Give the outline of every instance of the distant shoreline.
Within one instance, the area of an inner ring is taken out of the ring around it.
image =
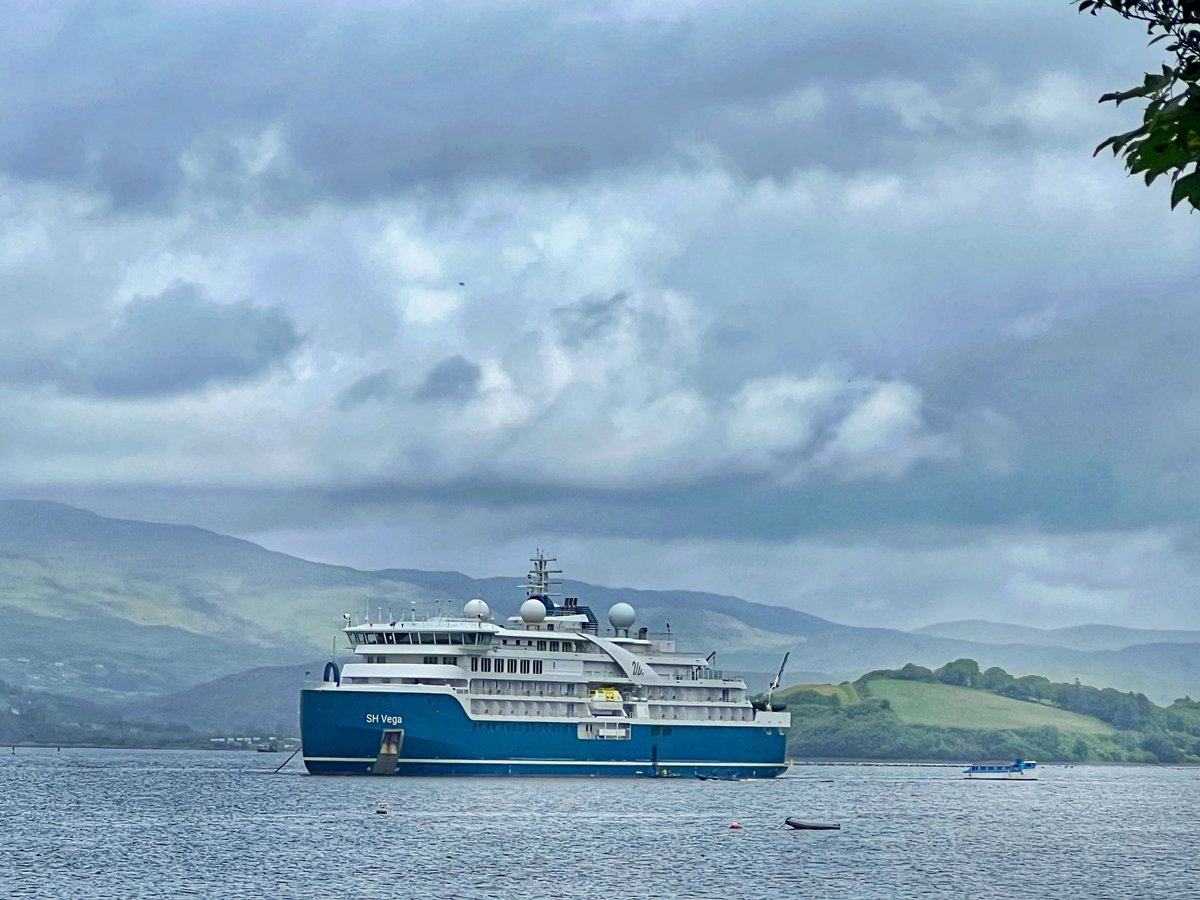
[[[223,752],[258,753],[257,748],[250,746],[138,746],[107,744],[7,744],[0,747],[8,747],[10,752],[6,754],[0,749],[0,756],[13,755],[13,751],[111,750],[128,751]],[[968,764],[973,760],[954,761],[877,759],[861,758],[814,758],[792,761],[789,771],[798,768],[810,767],[814,768],[840,766],[889,767],[958,768]],[[1071,768],[1080,766],[1103,767],[1159,767],[1179,769],[1200,769],[1200,763],[1178,763],[1097,760],[1065,762],[1056,761],[1038,762],[1041,768]],[[270,755],[289,754],[299,749],[299,744],[290,746],[282,745]]]

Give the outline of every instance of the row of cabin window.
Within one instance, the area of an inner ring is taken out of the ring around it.
[[[558,652],[560,651],[570,652],[576,649],[571,641],[545,640],[537,640],[537,641],[526,639],[523,644],[529,647],[533,647],[537,650],[542,651]],[[522,646],[522,639],[515,639],[510,642],[516,646]],[[502,645],[510,645],[509,639],[502,639]]]
[[[367,663],[388,663],[389,657],[383,655],[375,656],[369,655],[365,657]],[[440,658],[441,664],[448,665],[459,665],[459,658],[454,656],[444,656]],[[427,665],[435,665],[439,663],[439,657],[435,656],[424,656],[423,663]],[[400,657],[401,660],[407,660],[409,657]]]
[[[382,632],[356,633],[352,632],[349,636],[352,645],[367,644],[377,645],[388,644],[453,645],[490,644],[492,635],[472,632]]]
[[[495,659],[493,668],[493,660],[488,657],[472,657],[470,664],[471,671],[488,672],[506,672],[517,675],[518,671],[522,674],[543,674],[543,661],[524,659]]]
[[[493,660],[489,657],[471,657],[470,666],[471,671],[494,672],[504,673],[507,661],[507,672],[511,674],[543,674],[543,661],[539,660],[495,659],[493,669]],[[460,658],[452,656],[442,656],[440,660],[441,664],[448,665],[460,665]],[[439,664],[439,656],[423,656],[423,665],[435,665]],[[386,662],[386,656],[367,656],[367,663],[377,662],[382,663]]]

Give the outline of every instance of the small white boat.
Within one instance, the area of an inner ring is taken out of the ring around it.
[[[375,808],[375,814],[386,815],[388,810],[386,804],[382,803],[378,803]]]
[[[974,780],[1015,780],[1028,781],[1037,780],[1036,769],[1037,765],[1036,761],[1017,758],[1010,762],[988,762],[971,764],[963,772],[963,778]]]

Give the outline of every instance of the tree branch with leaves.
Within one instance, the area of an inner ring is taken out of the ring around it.
[[[1134,130],[1107,138],[1096,149],[1095,154],[1109,147],[1115,156],[1123,157],[1126,168],[1131,175],[1141,175],[1148,186],[1161,176],[1168,175],[1172,181],[1171,208],[1185,201],[1195,209],[1200,209],[1200,0],[1073,0],[1079,12],[1096,15],[1102,10],[1110,10],[1128,19],[1145,23],[1151,45],[1166,41],[1166,52],[1173,57],[1173,65],[1163,64],[1160,73],[1146,73],[1142,84],[1126,90],[1104,94],[1099,101],[1118,105],[1129,100],[1147,100],[1141,126]]]

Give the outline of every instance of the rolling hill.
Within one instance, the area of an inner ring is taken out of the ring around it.
[[[181,694],[211,683],[263,666],[299,667],[329,655],[346,610],[433,611],[435,597],[458,603],[476,595],[485,598],[500,617],[513,613],[524,597],[522,577],[473,578],[459,573],[398,568],[371,572],[310,562],[199,528],[113,519],[53,502],[0,500],[0,679],[13,685],[114,704]],[[1185,694],[1200,695],[1200,644],[1164,642],[1088,650],[1033,643],[991,644],[944,636],[841,625],[789,608],[708,593],[601,587],[568,580],[562,590],[594,608],[603,623],[608,606],[622,600],[637,608],[640,622],[659,632],[669,625],[680,646],[707,652],[716,648],[720,667],[745,675],[753,689],[763,689],[786,651],[792,655],[784,681],[843,681],[869,670],[915,663],[933,667],[964,656],[1021,673],[1140,691],[1163,703]],[[235,692],[228,695],[265,717],[294,706],[294,695],[257,699]]]
[[[853,683],[796,685],[776,694],[793,714],[788,749],[797,758],[971,761],[1023,757],[1045,761],[1200,762],[1200,703],[1182,699],[1166,707],[1156,706],[1143,695],[1096,688],[1076,682],[1057,684],[1037,675],[1016,677],[999,669],[982,670],[971,659],[956,660],[934,671],[916,665],[867,673]]]
[[[984,691],[952,685],[892,679],[878,679],[867,682],[869,697],[887,701],[900,720],[907,724],[929,725],[946,728],[1013,730],[1032,728],[1053,727],[1066,734],[1106,735],[1116,732],[1113,727],[1095,718],[1033,702],[1012,699]]]

